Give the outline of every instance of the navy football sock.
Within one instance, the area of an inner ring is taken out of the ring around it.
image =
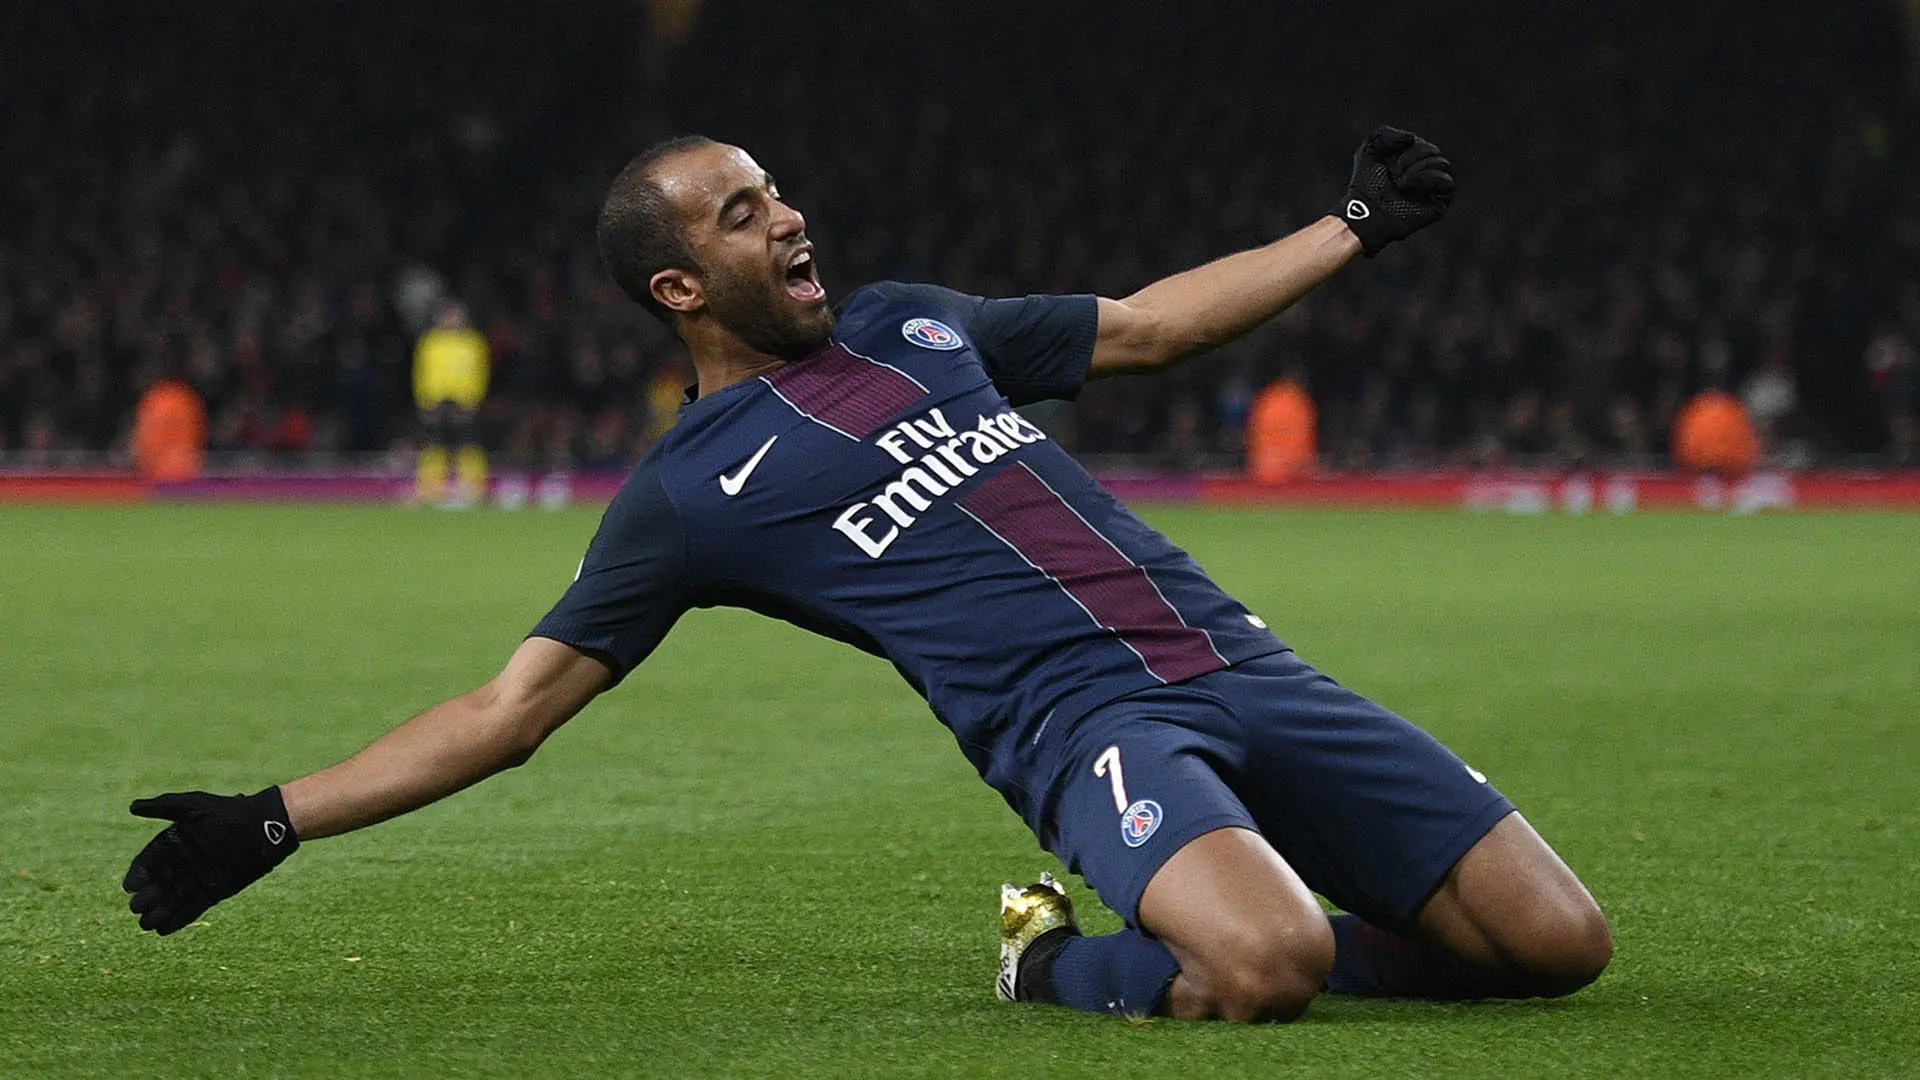
[[[1043,939],[1035,942],[1031,970],[1023,963],[1022,981],[1025,999],[1069,1006],[1083,1011],[1121,1015],[1150,1015],[1156,1012],[1180,965],[1162,943],[1131,929],[1103,936],[1065,936],[1049,957],[1038,951],[1051,944]]]
[[[1367,996],[1462,1000],[1501,996],[1494,981],[1463,963],[1447,951],[1380,929],[1349,913],[1329,916],[1336,942],[1334,963],[1325,983],[1330,992]]]

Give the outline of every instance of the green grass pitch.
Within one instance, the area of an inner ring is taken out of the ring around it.
[[[0,1076],[1102,1076],[1920,1076],[1920,515],[1551,517],[1150,509],[1149,515],[1320,667],[1425,724],[1501,785],[1589,883],[1615,923],[1618,957],[1600,983],[1565,1001],[1452,1005],[1323,998],[1300,1025],[1266,1028],[1114,1020],[994,1002],[996,885],[1053,866],[885,663],[742,612],[693,612],[651,662],[557,735],[531,763],[409,818],[317,844],[194,927],[165,940],[138,933],[117,882],[153,826],[125,815],[129,798],[171,789],[251,790],[336,760],[416,710],[486,679],[567,582],[596,520],[592,512],[452,515],[379,508],[0,508]],[[1090,930],[1116,924],[1076,886]]]

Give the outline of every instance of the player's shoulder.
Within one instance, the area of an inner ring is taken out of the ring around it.
[[[758,466],[757,453],[789,429],[796,413],[772,389],[773,383],[766,378],[753,378],[729,385],[684,402],[675,424],[662,433],[630,475],[627,486],[636,489],[636,497],[667,498],[682,517],[700,514],[722,498],[723,491],[711,481],[724,473],[729,475],[750,458]]]
[[[632,468],[609,506],[609,513],[630,514],[640,518],[675,513],[673,501],[667,493],[663,477],[663,463],[666,457],[667,440],[663,438],[652,446]]]
[[[979,298],[945,287],[929,283],[884,280],[867,284],[853,290],[842,303],[840,313],[842,318],[855,317],[864,312],[891,307],[931,307],[960,314]]]
[[[891,346],[901,342],[933,351],[954,351],[965,347],[973,326],[979,298],[934,284],[891,281],[880,281],[853,290],[839,308],[836,337],[853,348]]]
[[[949,317],[955,321],[967,321],[980,298],[938,284],[916,281],[876,281],[853,289],[839,307],[839,324],[857,325],[903,313],[927,313]]]

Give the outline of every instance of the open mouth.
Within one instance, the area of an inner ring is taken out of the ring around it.
[[[785,283],[788,294],[801,302],[810,304],[825,301],[825,292],[818,279],[816,266],[810,249],[806,249],[794,256],[787,266]]]

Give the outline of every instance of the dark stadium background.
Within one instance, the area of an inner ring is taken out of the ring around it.
[[[1160,382],[1099,384],[1051,424],[1082,453],[1135,466],[1237,469],[1248,400],[1291,362],[1308,368],[1328,466],[1662,464],[1675,409],[1708,381],[1794,392],[1792,408],[1771,425],[1772,460],[1785,465],[1913,465],[1912,417],[1920,407],[1920,125],[1910,3],[1771,0],[1536,5],[1476,0],[1397,5],[934,2],[203,3],[78,1],[0,9],[0,462],[13,469],[110,467],[123,460],[135,398],[156,372],[178,362],[208,403],[215,467],[401,461],[416,435],[406,379],[415,323],[405,300],[439,288],[465,299],[494,346],[496,377],[482,420],[497,469],[620,468],[671,418],[670,389],[688,376],[674,340],[607,284],[592,247],[592,218],[607,180],[634,150],[663,135],[696,130],[749,147],[809,218],[830,291],[882,277],[925,279],[983,293],[1095,290],[1112,294],[1306,223],[1336,203],[1353,145],[1381,120],[1421,130],[1456,160],[1461,194],[1446,223],[1334,282],[1261,333]]]

